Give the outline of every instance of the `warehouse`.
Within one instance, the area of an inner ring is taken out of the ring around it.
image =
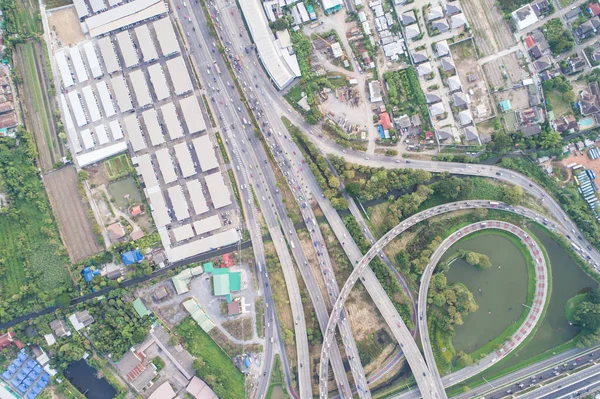
[[[106,67],[106,71],[109,75],[122,69],[117,58],[113,44],[109,36],[98,39],[98,44],[102,58]]]
[[[162,0],[134,0],[120,6],[90,17],[85,20],[85,26],[91,37],[101,36],[113,31],[120,30],[144,20],[149,19],[167,12],[166,5]]]
[[[186,183],[189,194],[195,214],[198,215],[205,213],[209,210],[203,191],[202,186],[199,180],[191,180]]]
[[[109,118],[115,115],[116,112],[106,81],[101,81],[97,83],[97,88],[101,103],[106,117]]]
[[[83,109],[80,98],[76,90],[74,90],[67,93],[71,107],[71,108],[75,116],[75,120],[78,127],[84,126],[88,123],[87,118]]]
[[[219,166],[217,158],[215,154],[214,147],[208,135],[204,135],[193,140],[193,143],[200,165],[202,171],[205,172],[218,167]]]
[[[117,34],[116,35],[117,40],[126,68],[131,68],[135,66],[139,65],[139,60],[137,52],[135,48],[131,37],[129,31],[124,31]]]
[[[146,190],[150,192],[159,191],[159,184],[152,164],[151,159],[149,154],[145,154],[137,157],[137,171],[142,177]]]
[[[78,136],[74,126],[70,111],[68,107],[66,99],[64,94],[60,94],[60,98],[61,106],[63,110],[63,120],[65,124],[69,138],[69,140],[73,150],[77,153],[81,152],[82,150],[81,144]]]
[[[92,122],[96,122],[101,119],[101,115],[99,110],[97,101],[92,89],[91,86],[86,86],[82,88],[83,96],[85,100],[90,118]]]
[[[144,137],[139,125],[139,122],[135,114],[126,116],[123,120],[128,138],[131,144],[134,152],[140,151],[148,147],[147,146]]]
[[[167,57],[180,51],[176,36],[173,27],[169,18],[167,17],[154,22],[153,24],[159,44],[163,56]]]
[[[219,229],[221,226],[221,221],[219,215],[214,215],[199,221],[195,221],[193,224],[196,235],[201,235],[205,233]]]
[[[124,77],[119,75],[112,78],[111,83],[117,102],[117,104],[121,113],[133,110],[133,107],[129,90],[125,81]]]
[[[83,44],[84,51],[89,64],[92,75],[95,78],[100,78],[103,74],[93,43],[89,41]]]
[[[84,167],[88,165],[93,164],[101,160],[120,153],[127,150],[127,145],[124,141],[120,143],[117,143],[107,147],[94,151],[79,155],[76,157],[77,163],[80,167]]]
[[[141,69],[137,69],[139,70],[132,71],[129,75],[130,80],[133,87],[138,106],[139,107],[144,107],[152,104],[152,101],[144,73]]]
[[[158,120],[157,111],[153,109],[146,110],[142,114],[143,120],[151,142],[152,146],[157,146],[165,142],[164,136],[160,125]]]
[[[181,95],[193,90],[193,88],[189,73],[188,73],[183,57],[179,55],[179,57],[174,58],[167,61],[166,64],[172,81],[175,94]]]
[[[190,217],[189,212],[184,194],[181,186],[177,185],[168,189],[169,196],[175,216],[178,221],[184,220]]]
[[[85,17],[87,17],[90,13],[87,5],[84,0],[74,0],[74,3],[75,7],[78,17],[80,20]]]
[[[189,134],[197,133],[206,129],[206,126],[198,103],[197,98],[193,95],[180,100],[180,105],[183,118],[187,126]]]
[[[90,4],[92,8],[93,13],[95,14],[99,12],[107,9],[106,5],[105,4],[102,0],[89,0]]]
[[[167,206],[162,193],[160,190],[156,190],[148,195],[150,204],[152,210],[152,214],[155,224],[158,229],[165,226],[172,222],[167,211]]]
[[[148,71],[150,78],[151,83],[154,89],[154,93],[159,101],[170,97],[170,92],[161,66],[157,63],[148,67]]]
[[[175,241],[178,242],[194,237],[194,232],[190,223],[185,225],[181,226],[172,230]]]
[[[104,125],[100,125],[96,127],[95,132],[97,138],[100,145],[103,145],[109,143],[109,138],[107,134],[106,129]]]
[[[238,242],[240,238],[238,232],[234,229],[230,229],[199,240],[195,240],[188,243],[171,248],[166,249],[167,256],[170,262],[174,262],[194,256],[201,253],[220,248],[224,246]]]
[[[121,139],[124,137],[122,129],[120,124],[118,120],[114,120],[109,122],[109,125],[113,139],[116,141]]]
[[[145,24],[135,28],[135,33],[139,43],[142,54],[143,62],[147,63],[158,59],[158,55],[154,45],[148,25]]]
[[[69,54],[75,70],[78,82],[80,83],[88,81],[89,78],[80,52],[77,46],[69,48]]]
[[[205,176],[205,180],[212,200],[213,206],[216,209],[232,204],[229,191],[225,183],[221,172],[217,172],[210,175]]]
[[[179,138],[183,136],[183,130],[181,124],[177,115],[175,105],[172,103],[167,103],[161,107],[162,113],[170,139],[173,140]]]
[[[58,51],[55,53],[55,57],[59,70],[64,87],[69,87],[75,84],[72,76],[64,51]]]
[[[174,148],[178,163],[181,170],[181,173],[184,178],[194,175],[196,172],[193,161],[186,143],[184,142],[174,146]]]
[[[93,148],[95,146],[95,142],[93,138],[92,133],[89,129],[83,129],[80,133],[84,146],[86,150]]]
[[[177,180],[177,177],[168,148],[160,148],[155,154],[158,162],[158,166],[161,172],[165,184],[171,183]]]

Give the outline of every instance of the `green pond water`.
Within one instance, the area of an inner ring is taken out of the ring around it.
[[[118,181],[113,182],[108,185],[108,190],[111,195],[114,199],[117,206],[122,209],[127,207],[129,204],[140,203],[141,201],[141,195],[138,189],[135,181],[133,177],[128,177]],[[128,201],[125,197],[128,193],[130,197]]]

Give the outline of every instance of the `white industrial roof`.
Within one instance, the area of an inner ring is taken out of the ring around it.
[[[117,102],[120,112],[124,112],[129,111],[133,109],[131,98],[127,85],[123,76],[119,75],[112,78],[111,83]]]
[[[151,34],[149,30],[148,25],[144,24],[136,28],[135,31],[140,47],[142,53],[143,61],[148,62],[158,59],[158,55],[156,50],[154,44]]]
[[[108,0],[109,5],[112,7],[113,7],[123,2],[123,0]]]
[[[135,48],[131,37],[129,31],[124,31],[117,34],[116,33],[116,37],[126,68],[130,68],[135,66],[139,64],[138,54]]]
[[[181,124],[177,115],[175,105],[172,103],[168,103],[160,107],[163,115],[163,119],[165,122],[170,139],[173,140],[183,136],[183,130]]]
[[[270,76],[279,89],[284,88],[296,78],[299,74],[299,69],[295,72],[297,64],[295,56],[288,57],[287,61],[283,58],[280,49],[275,45],[273,36],[266,20],[259,1],[255,0],[247,0],[239,2],[256,46],[259,56],[262,60],[265,67]]]
[[[310,17],[309,16],[306,8],[303,2],[299,2],[296,6],[297,7],[301,17],[303,23],[310,21]]]
[[[89,0],[91,6],[94,13],[98,13],[99,11],[104,10],[107,8],[105,4],[102,0]]]
[[[201,253],[207,252],[224,246],[238,242],[240,238],[238,232],[234,229],[230,229],[199,240],[195,240],[179,246],[166,249],[167,255],[170,262],[173,262],[191,257]]]
[[[138,156],[137,159],[138,166],[137,167],[138,174],[142,174],[142,179],[148,192],[153,192],[158,190],[152,189],[159,186],[158,180],[154,171],[154,170],[149,153],[144,155]]]
[[[194,95],[190,96],[180,100],[180,105],[182,114],[186,124],[188,128],[188,133],[193,134],[205,130],[206,128],[205,122],[200,109],[197,99]]]
[[[154,29],[155,29],[160,48],[163,55],[166,56],[179,52],[180,50],[174,30],[170,19],[167,17],[153,22]]]
[[[70,87],[75,83],[71,74],[71,72],[65,56],[64,51],[58,51],[55,53],[55,57],[59,70],[64,87]]]
[[[94,45],[91,41],[88,41],[83,44],[84,51],[89,64],[92,75],[94,78],[98,78],[102,76],[103,72],[98,59],[97,54],[95,50]]]
[[[193,140],[193,144],[200,164],[201,170],[205,172],[218,167],[219,165],[217,158],[215,154],[214,146],[210,139],[208,135],[204,135]]]
[[[154,93],[159,101],[168,98],[170,95],[169,87],[165,78],[164,73],[160,64],[156,63],[148,67],[148,71],[150,78],[151,83],[154,89]]]
[[[175,94],[181,95],[190,91],[194,89],[193,88],[189,73],[188,72],[183,58],[184,57],[181,56],[167,60],[166,64],[172,81]]]
[[[106,81],[100,81],[96,86],[104,112],[105,116],[108,118],[116,114],[116,112]]]
[[[89,79],[82,57],[77,46],[69,47],[69,54],[75,70],[78,82],[81,83],[86,81]]]
[[[174,148],[178,163],[180,167],[181,171],[183,177],[186,178],[195,174],[196,172],[192,158],[186,143],[184,142],[179,144],[178,144],[173,147]]]
[[[209,210],[203,191],[202,186],[199,180],[191,180],[186,183],[189,194],[195,214],[198,215],[206,212]]]
[[[88,123],[87,118],[83,109],[80,98],[76,90],[71,90],[67,95],[73,112],[75,116],[75,120],[78,127],[84,126]]]
[[[220,171],[204,177],[212,200],[213,206],[216,209],[232,204],[230,193],[225,183],[222,175]]]
[[[89,10],[84,0],[74,0],[74,2],[75,8],[79,18],[80,19],[89,15]]]
[[[176,219],[180,221],[189,218],[190,216],[185,197],[181,186],[177,185],[172,187],[168,189],[168,192]]]
[[[168,148],[162,148],[155,152],[158,163],[159,168],[161,172],[165,184],[171,183],[177,180],[177,177]]]
[[[134,0],[121,6],[114,8],[102,13],[87,18],[85,22],[89,32],[92,37],[100,36],[115,30],[118,30],[144,20],[164,13],[167,11],[165,3],[160,0]]]
[[[143,112],[142,115],[152,146],[156,146],[161,144],[165,142],[161,127],[158,121],[157,111],[153,109],[150,109]]]
[[[139,107],[143,107],[152,104],[152,101],[147,83],[144,73],[141,69],[133,71],[129,74],[130,81],[134,89],[136,99]]]
[[[111,131],[111,134],[114,140],[119,140],[123,138],[124,137],[122,129],[119,120],[114,120],[109,122],[109,126]]]
[[[158,190],[149,194],[149,201],[151,206],[153,219],[157,228],[163,227],[171,222],[171,219],[167,211],[167,207],[163,195],[161,191]]]
[[[221,227],[221,221],[219,215],[214,215],[204,219],[200,220],[193,223],[194,229],[197,235],[201,235],[208,232],[215,230]]]
[[[190,223],[176,228],[172,229],[173,235],[176,242],[179,242],[190,238],[194,236],[195,234]]]
[[[85,100],[90,118],[92,122],[96,122],[102,118],[99,110],[97,101],[92,89],[91,86],[86,86],[82,88],[83,96]]]
[[[86,150],[89,149],[93,148],[95,145],[95,143],[91,132],[90,129],[84,129],[80,131],[80,133],[84,146]]]
[[[63,111],[63,118],[71,146],[75,153],[78,153],[82,151],[81,143],[80,143],[71,115],[70,111],[67,104],[66,97],[61,92],[60,99],[61,107]]]
[[[135,114],[126,116],[123,120],[128,138],[131,144],[134,151],[135,152],[145,149],[147,146],[142,132],[140,128],[138,120]]]
[[[77,163],[79,167],[83,167],[94,163],[125,151],[127,150],[127,145],[125,142],[121,142],[94,151],[79,155],[76,157]]]
[[[122,70],[117,57],[115,51],[113,44],[109,36],[107,36],[102,38],[98,39],[98,44],[102,58],[106,67],[106,72],[111,73]]]
[[[96,127],[95,132],[97,138],[101,146],[102,145],[107,144],[109,141],[109,137],[108,137],[106,129],[104,125],[100,125]]]

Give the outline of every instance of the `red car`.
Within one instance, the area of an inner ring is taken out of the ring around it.
[[[296,153],[297,152],[293,151],[293,154],[296,155]]]
[[[180,9],[181,9],[180,5],[177,5],[177,8]]]

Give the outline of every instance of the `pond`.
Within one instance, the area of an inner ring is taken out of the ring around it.
[[[103,378],[97,378],[97,370],[89,365],[83,359],[70,364],[64,372],[65,377],[82,393],[89,399],[111,399],[115,397],[117,393],[116,389]]]
[[[471,291],[478,306],[478,310],[464,317],[464,325],[455,326],[455,333],[453,339],[453,344],[456,350],[471,353],[501,334],[510,324],[516,322],[522,314],[527,295],[527,285],[528,275],[525,260],[520,249],[504,236],[491,233],[472,237],[459,242],[451,247],[447,252],[449,257],[460,248],[488,255],[492,264],[492,268],[485,270],[480,270],[461,259],[454,261],[446,275],[449,284],[461,282]]]
[[[287,399],[287,397],[285,394],[281,385],[274,385],[272,388],[269,399]]]
[[[113,182],[108,185],[108,190],[111,196],[115,201],[118,208],[125,210],[130,204],[141,203],[141,196],[134,178],[132,177],[128,177],[118,181]],[[129,200],[125,199],[126,194],[130,196]]]

